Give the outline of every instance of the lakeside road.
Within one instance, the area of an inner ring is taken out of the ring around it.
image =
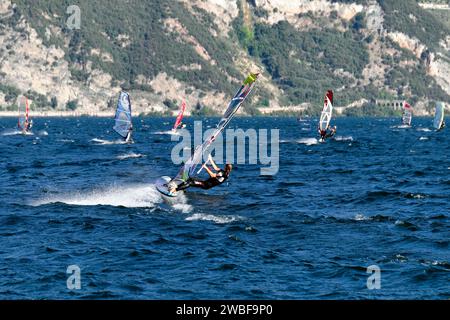
[[[107,118],[115,116],[115,110],[103,111],[97,111],[80,110],[76,111],[30,111],[30,117],[78,117],[85,116]],[[299,115],[307,109],[301,106],[297,106],[295,107],[280,107],[260,108],[261,116],[278,116],[284,113],[284,114],[294,116],[298,113]],[[18,111],[0,111],[0,118],[5,117],[18,117]],[[432,112],[415,112],[413,116],[424,117],[434,116],[434,108]],[[342,107],[335,107],[335,117],[346,116]],[[151,116],[152,112],[147,114],[140,112],[135,112],[135,116]],[[179,110],[174,110],[172,116],[176,116]],[[239,111],[237,115],[245,116],[249,116]],[[184,116],[191,116],[190,112],[186,111]],[[221,116],[220,112],[215,116]],[[366,116],[372,117],[370,114]],[[388,115],[380,117],[388,117]]]
[[[101,117],[114,117],[115,112],[115,111],[100,112],[78,111],[48,111],[30,112],[30,116],[35,117],[78,117],[82,116]],[[16,111],[0,111],[0,117],[18,117],[18,112]]]

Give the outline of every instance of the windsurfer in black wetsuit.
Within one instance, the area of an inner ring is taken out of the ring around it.
[[[215,172],[211,171],[208,167],[205,166],[205,169],[208,173],[210,177],[206,180],[202,180],[194,178],[191,178],[188,180],[189,186],[204,189],[206,190],[212,188],[221,184],[225,182],[228,178],[232,169],[232,165],[230,164],[226,164],[224,169],[223,170],[219,168],[214,168]]]
[[[125,142],[128,143],[133,143],[132,137],[133,125],[131,124],[128,132],[126,137],[124,139]]]
[[[321,141],[325,141],[328,138],[330,138],[334,136],[336,132],[336,126],[330,128],[330,126],[328,126],[326,130],[321,130],[319,127],[318,131],[321,138]]]
[[[329,129],[329,132],[326,133],[325,138],[330,138],[334,136],[336,132],[336,126],[327,128]]]
[[[213,169],[212,170],[208,167],[206,163],[202,166],[210,176],[207,180],[203,180],[195,178],[190,178],[185,182],[179,185],[169,185],[169,191],[172,193],[186,189],[190,187],[195,187],[200,188],[205,190],[210,189],[219,185],[223,183],[228,179],[232,169],[232,164],[226,164],[223,170],[218,167],[210,156],[209,161],[211,164]]]
[[[30,121],[26,120],[25,121],[23,124],[23,129],[19,122],[18,127],[18,128],[22,129],[22,132],[25,133],[29,132],[31,129],[33,125],[33,121],[31,119]]]

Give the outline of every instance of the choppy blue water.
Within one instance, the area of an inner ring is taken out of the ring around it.
[[[397,128],[400,119],[337,119],[338,132],[336,139],[323,144],[316,142],[316,119],[307,119],[303,122],[287,118],[235,118],[231,124],[231,128],[280,128],[280,169],[276,177],[259,176],[260,165],[237,165],[227,185],[209,191],[191,190],[173,205],[164,202],[152,184],[161,175],[175,175],[178,169],[170,160],[171,147],[177,144],[159,132],[168,130],[174,119],[135,118],[135,145],[121,145],[111,129],[113,119],[91,118],[35,118],[34,135],[22,136],[14,131],[15,119],[3,117],[0,121],[0,262],[0,299],[111,299],[446,299],[450,297],[450,221],[450,170],[448,129],[438,133],[431,130],[431,118],[415,118],[412,129]],[[67,290],[68,265],[78,265],[81,270],[81,290]],[[367,289],[367,266],[378,265],[381,271],[381,290]],[[204,125],[212,125],[218,120],[210,118]],[[192,128],[192,119],[188,119],[188,128]]]

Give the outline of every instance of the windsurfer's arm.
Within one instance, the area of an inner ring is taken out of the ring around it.
[[[213,160],[210,154],[209,157],[209,161],[214,169],[216,171],[220,171],[220,169]]]
[[[208,166],[205,164],[204,167],[207,172],[208,173],[210,177],[215,178],[216,176],[216,174],[210,170]]]

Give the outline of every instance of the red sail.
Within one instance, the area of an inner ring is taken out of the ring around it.
[[[332,90],[328,90],[326,94],[326,98],[327,96],[331,104],[333,104],[333,92]],[[327,100],[325,98],[325,104],[327,104]]]
[[[173,130],[176,130],[180,124],[183,118],[184,113],[186,106],[185,102],[183,100],[181,107],[181,108],[177,117],[175,123],[173,127]]]

